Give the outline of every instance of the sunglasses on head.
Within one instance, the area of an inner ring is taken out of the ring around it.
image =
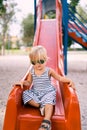
[[[36,61],[31,61],[31,64],[36,65],[37,63],[42,64],[46,63],[45,62],[45,60],[41,59]]]

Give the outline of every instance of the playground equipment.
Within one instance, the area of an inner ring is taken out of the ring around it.
[[[87,49],[87,28],[86,24],[83,23],[87,23],[87,21],[85,21],[83,17],[77,12],[75,13],[76,15],[73,14],[73,9],[74,11],[73,7],[72,7],[68,4],[69,15],[68,26],[68,33],[69,37],[73,39],[73,40],[79,44],[84,48]],[[82,18],[83,24],[81,21]]]
[[[63,60],[64,60],[63,56],[62,37],[62,6],[60,0],[53,0],[53,1],[55,5],[52,9],[47,10],[48,13],[51,10],[51,11],[56,12],[56,18],[54,19],[44,19],[44,16],[45,6],[42,14],[43,7],[43,3],[47,1],[46,6],[48,7],[50,0],[43,0],[43,2],[40,0],[39,0],[37,8],[37,15],[36,28],[33,46],[42,45],[47,49],[48,57],[50,57],[50,59],[47,64],[47,66],[51,67],[58,73],[62,75],[64,75],[64,65]],[[52,78],[52,83],[53,83],[57,90],[57,94],[56,99],[57,101],[54,109],[54,113],[52,117],[52,130],[81,130],[80,112],[79,103],[76,93],[73,89],[67,86],[67,84],[59,84],[61,83],[57,81],[53,79]],[[39,110],[35,108],[28,106],[24,106],[22,100],[22,91],[23,93],[24,89],[22,89],[20,85],[14,85],[14,86],[10,94],[9,95],[7,104],[6,109],[5,117],[4,121],[3,130],[38,130],[39,127],[43,118],[40,114]],[[29,69],[26,74],[22,80],[28,79],[27,78],[27,76],[31,66],[30,65]],[[55,10],[54,9],[55,6]]]

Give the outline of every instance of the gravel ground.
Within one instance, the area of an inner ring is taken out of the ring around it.
[[[12,85],[16,82],[20,80],[24,76],[27,71],[29,64],[28,56],[12,56],[8,55],[10,56],[0,56],[0,130],[2,130],[3,125],[4,117],[8,96],[12,88]],[[72,51],[74,52],[68,52],[68,72],[67,77],[69,77],[74,81],[77,91],[77,93],[80,105],[81,111],[81,118],[82,130],[87,130],[87,102],[86,104],[87,98],[87,65],[87,53],[86,51],[80,52]]]

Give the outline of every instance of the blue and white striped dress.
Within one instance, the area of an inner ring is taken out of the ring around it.
[[[42,108],[45,104],[50,104],[55,105],[56,101],[56,91],[54,87],[54,86],[51,85],[51,79],[48,74],[50,68],[46,67],[45,71],[42,75],[38,76],[36,75],[33,68],[32,68],[30,72],[32,75],[33,81],[33,85],[31,89],[29,90],[25,90],[23,93],[23,100],[24,104],[28,103],[29,101],[33,99],[35,102],[40,104]]]

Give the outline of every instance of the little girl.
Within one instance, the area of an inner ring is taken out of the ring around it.
[[[40,130],[51,130],[51,119],[53,112],[53,105],[55,105],[56,101],[56,92],[55,87],[51,85],[51,77],[52,77],[59,81],[64,83],[68,83],[69,87],[75,88],[73,82],[69,79],[65,77],[58,75],[53,69],[46,66],[46,63],[48,59],[46,49],[42,46],[36,46],[34,47],[33,47],[29,55],[30,61],[33,66],[32,67],[28,75],[28,78],[23,83],[24,86],[30,86],[32,83],[32,88],[29,89],[24,91],[23,94],[23,100],[24,104],[28,104],[38,108],[40,108],[41,115],[44,116],[44,120],[43,120],[39,129]]]

